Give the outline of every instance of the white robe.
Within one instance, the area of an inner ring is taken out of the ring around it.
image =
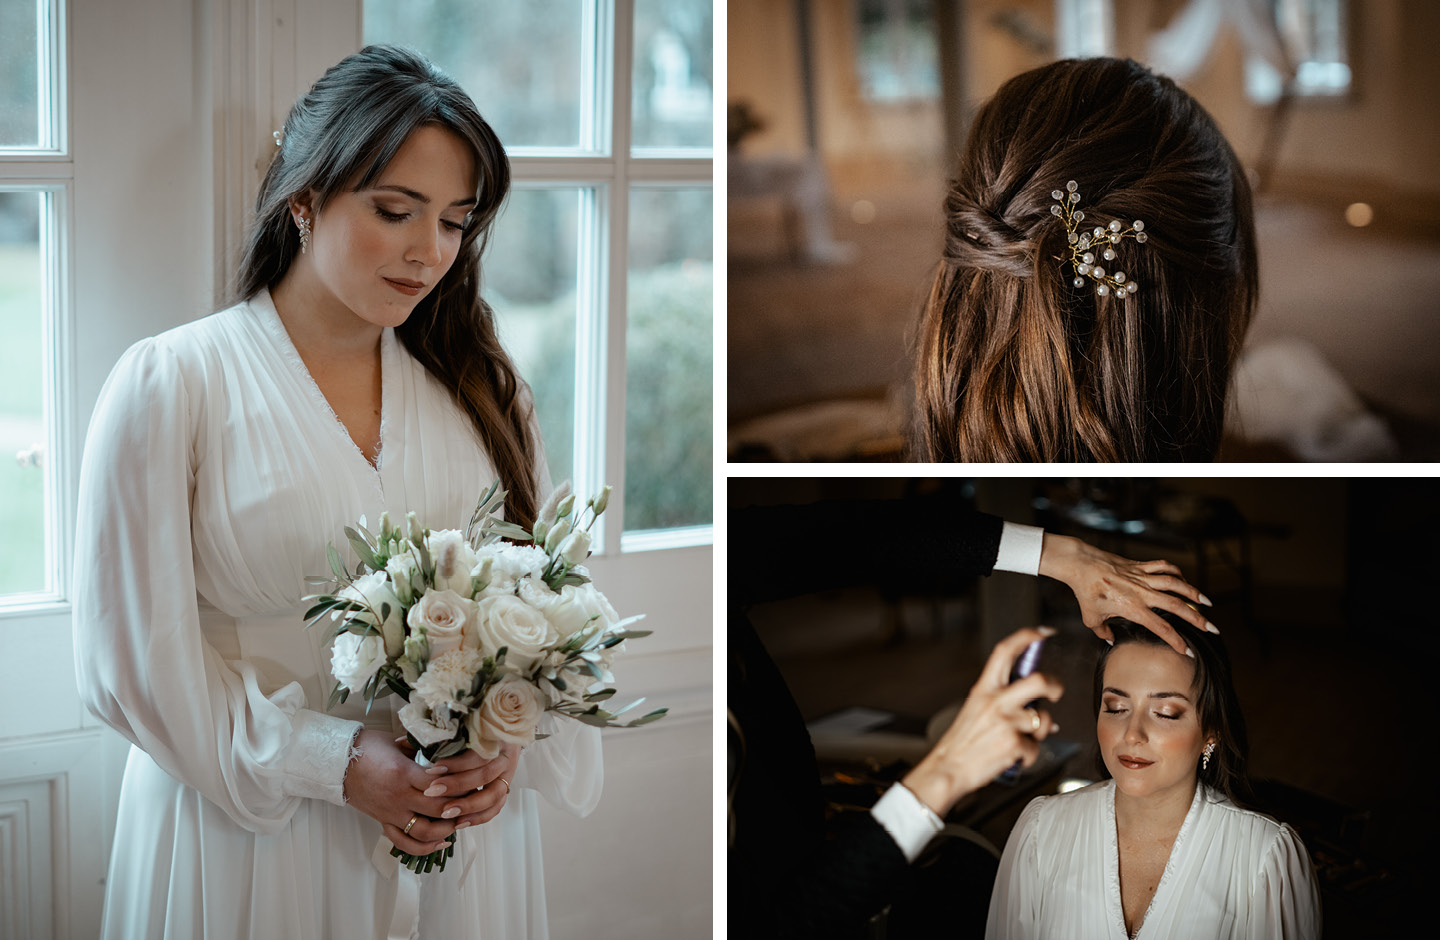
[[[382,440],[378,471],[363,457],[311,378],[265,291],[250,301],[134,345],[116,365],[94,411],[81,474],[76,550],[74,624],[79,689],[92,712],[131,741],[106,889],[104,938],[264,938],[356,940],[410,934],[419,903],[419,936],[429,940],[547,936],[537,797],[580,816],[598,804],[602,779],[599,732],[571,720],[555,721],[555,734],[523,752],[506,807],[492,822],[460,832],[446,871],[419,876],[371,861],[382,831],[378,822],[343,803],[343,777],[353,736],[361,726],[396,731],[397,697],[382,699],[367,717],[359,695],[326,713],[330,677],[324,628],[303,628],[304,576],[327,574],[326,544],[332,540],[354,566],[342,526],[387,510],[396,522],[412,510],[431,528],[462,527],[495,474],[467,417],[386,328],[382,337]]]
[[[1320,937],[1321,917],[1317,881],[1307,852],[1293,829],[1259,813],[1243,810],[1203,785],[1198,787],[1136,939],[1215,940],[1220,937],[1253,940],[1291,940]],[[1070,940],[1126,940],[1120,892],[1118,845],[1114,809],[1113,779],[1062,795],[1037,798],[1024,809],[1004,849],[991,899],[986,939],[1063,938]]]

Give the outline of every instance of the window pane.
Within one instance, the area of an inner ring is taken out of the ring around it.
[[[0,147],[35,147],[40,143],[40,117],[38,75],[38,32],[37,5],[35,0],[0,0]]]
[[[635,189],[631,193],[627,322],[625,527],[627,531],[708,524],[712,521],[712,196],[708,189]]]
[[[632,106],[632,141],[634,148],[698,148],[709,150],[712,144],[713,6],[711,0],[637,0],[635,7],[634,66]]]
[[[577,237],[582,199],[590,194],[575,188],[556,189],[515,189],[494,229],[482,265],[482,293],[496,310],[501,339],[534,393],[552,477],[556,483],[573,476],[575,343],[577,314]]]
[[[31,192],[0,192],[0,327],[6,339],[0,346],[0,421],[0,530],[6,534],[0,541],[0,594],[46,590],[44,530],[44,495],[43,444],[46,440],[44,406],[42,273],[39,228],[42,194]]]
[[[590,77],[581,72],[594,57],[585,53],[588,3],[577,0],[465,0],[365,0],[363,10],[363,42],[403,44],[424,54],[461,84],[507,148],[522,147],[580,148],[588,144],[581,136],[583,93],[591,87]]]

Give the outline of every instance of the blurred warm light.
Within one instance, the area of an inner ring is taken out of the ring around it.
[[[876,208],[874,204],[867,200],[857,200],[851,207],[851,219],[858,224],[868,224],[872,222],[876,215]]]
[[[1349,205],[1345,211],[1345,220],[1354,227],[1363,227],[1368,225],[1373,221],[1374,213],[1370,205],[1361,202]]]
[[[1083,788],[1090,785],[1093,781],[1081,778],[1066,778],[1061,781],[1058,786],[1058,792],[1062,794]]]

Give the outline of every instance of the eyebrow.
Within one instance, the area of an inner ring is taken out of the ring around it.
[[[1149,698],[1178,698],[1190,703],[1188,696],[1182,693],[1173,691],[1167,691],[1165,692],[1153,692],[1148,695]],[[1111,693],[1123,697],[1130,698],[1129,693],[1114,687],[1104,687],[1103,693]]]
[[[375,190],[397,192],[413,199],[427,206],[431,201],[426,195],[403,186],[395,185],[379,185],[371,188]],[[462,207],[473,206],[477,203],[475,198],[466,198],[457,200],[451,203],[451,207]]]

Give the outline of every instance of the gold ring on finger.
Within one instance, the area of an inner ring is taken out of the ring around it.
[[[506,795],[508,796],[511,791],[511,785],[508,780],[503,778],[499,778],[500,782],[504,784],[506,788]]]
[[[1033,708],[1027,708],[1026,711],[1030,714],[1032,725],[1030,732],[1032,734],[1036,733],[1040,730],[1041,724],[1041,720],[1037,710]]]
[[[403,833],[407,835],[418,820],[419,819],[418,815],[412,815],[409,821],[403,829]]]

